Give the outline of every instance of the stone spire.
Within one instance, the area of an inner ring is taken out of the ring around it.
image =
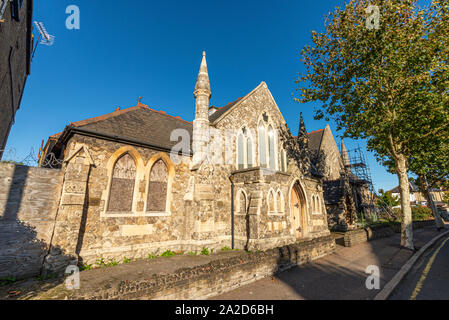
[[[303,115],[301,111],[300,116],[300,121],[298,133],[297,142],[299,148],[300,156],[304,174],[309,174],[310,172],[310,164],[309,143],[309,139],[303,118]]]
[[[348,168],[349,164],[349,158],[347,150],[343,141],[343,139],[341,139],[341,155],[345,168]]]
[[[192,169],[198,169],[206,157],[207,155],[209,139],[209,100],[211,97],[210,85],[206,60],[206,53],[203,52],[202,60],[199,71],[197,80],[194,91],[195,103],[195,118],[193,122],[193,137],[192,144],[194,155]]]

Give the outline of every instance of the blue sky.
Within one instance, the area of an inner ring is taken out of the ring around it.
[[[299,52],[306,43],[310,43],[310,30],[323,30],[325,15],[337,5],[342,5],[344,1],[336,0],[296,1],[274,0],[245,1],[241,0],[215,1],[145,1],[49,0],[35,2],[34,20],[43,21],[49,33],[55,36],[55,44],[50,47],[39,44],[34,58],[20,109],[8,140],[7,149],[16,149],[18,158],[23,157],[33,148],[37,153],[42,139],[61,131],[68,123],[112,112],[119,106],[123,108],[136,105],[139,97],[152,108],[191,121],[194,115],[194,101],[193,92],[202,52],[206,50],[212,93],[211,105],[221,106],[247,94],[262,81],[266,82],[287,122],[293,134],[297,133],[299,113],[303,112],[308,132],[324,128],[327,122],[313,120],[314,103],[300,105],[293,101],[296,76],[303,66],[299,59]],[[372,154],[367,155],[376,190],[380,188],[389,189],[397,186],[397,178],[378,164]],[[81,21],[80,30],[69,30],[65,28],[66,8],[69,4],[80,7]],[[348,149],[365,146],[365,142],[345,139]],[[335,139],[339,140],[334,124],[330,123]]]

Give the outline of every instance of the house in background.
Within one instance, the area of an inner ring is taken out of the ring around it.
[[[32,41],[32,26],[33,0],[0,0],[0,159],[5,148],[11,127],[14,123],[15,114],[19,108],[27,78],[30,73],[31,55],[33,46]]]
[[[412,181],[410,181],[410,202],[412,206],[416,206],[421,205],[419,206],[429,207],[427,200],[423,193],[419,189],[417,185]],[[430,190],[430,194],[437,208],[444,210],[447,210],[447,206],[444,202],[444,190],[438,188],[434,188]],[[400,191],[399,186],[389,190],[393,197],[400,199]]]

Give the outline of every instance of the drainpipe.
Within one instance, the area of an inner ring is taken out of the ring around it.
[[[231,248],[234,249],[234,177],[231,175],[229,178],[229,179],[231,183],[231,240],[232,238]]]

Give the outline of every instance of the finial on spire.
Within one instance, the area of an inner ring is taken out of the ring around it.
[[[199,91],[203,91],[204,93],[209,94],[209,98],[211,97],[211,93],[209,79],[207,65],[206,59],[206,55],[205,51],[203,51],[203,55],[197,80],[195,87],[194,95],[196,96]]]
[[[138,104],[141,104],[141,97],[139,96],[138,100]]]
[[[303,114],[304,113],[300,112],[300,120],[298,136],[305,135],[307,135],[307,129],[306,131],[305,124],[303,118]]]

